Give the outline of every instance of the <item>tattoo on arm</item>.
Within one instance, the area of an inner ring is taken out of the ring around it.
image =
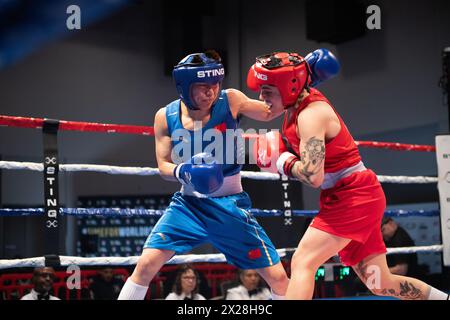
[[[302,151],[301,154],[301,158],[300,160],[303,165],[306,165],[306,151]]]
[[[298,166],[294,166],[293,171],[294,176],[298,178],[302,182],[313,187],[313,183],[311,181],[311,177],[316,174],[322,169],[322,165],[325,158],[325,146],[324,141],[317,138],[313,136],[306,143],[304,149],[301,153],[301,158]]]

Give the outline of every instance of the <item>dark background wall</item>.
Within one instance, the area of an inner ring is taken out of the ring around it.
[[[366,30],[364,36],[338,44],[307,39],[307,19],[321,20],[322,16],[306,11],[306,1],[284,1],[282,9],[268,1],[200,1],[199,10],[181,11],[164,5],[164,1],[132,1],[100,20],[82,26],[81,30],[71,31],[38,47],[21,59],[0,68],[0,114],[95,122],[141,125],[153,125],[154,114],[160,107],[177,98],[171,77],[167,75],[167,68],[188,53],[206,48],[216,48],[222,53],[228,72],[223,86],[237,88],[256,99],[256,94],[247,90],[245,84],[247,71],[257,55],[277,50],[296,51],[304,55],[323,46],[335,53],[341,62],[342,68],[339,76],[320,87],[345,120],[355,139],[424,144],[434,144],[434,134],[448,131],[448,110],[437,82],[442,74],[441,51],[450,44],[450,3],[446,1],[360,1],[365,7],[375,3],[380,6],[382,18],[381,30]],[[63,163],[81,163],[156,167],[153,138],[131,135],[61,132],[59,136],[60,154]],[[177,184],[163,181],[157,177],[115,176],[93,173],[61,174],[60,195],[62,204],[73,208],[79,196],[115,195],[170,194],[179,188]],[[435,155],[428,153],[405,153],[375,150],[361,150],[365,163],[379,174],[392,175],[436,175]],[[3,170],[1,176],[1,201],[4,206],[34,206],[42,203],[43,193],[42,176],[38,172]],[[0,154],[3,160],[40,162],[42,155],[42,139],[39,130],[0,127]],[[20,225],[1,219],[3,256],[9,256],[11,251],[24,256],[39,255],[39,244],[31,244],[32,239],[39,238],[39,222],[30,220]],[[437,202],[435,189],[405,190],[396,202]],[[318,190],[299,187],[295,192],[301,195],[304,209],[317,209]],[[279,197],[268,203],[257,194],[258,186],[247,180],[245,184],[251,194],[255,205],[281,207]],[[74,222],[68,218],[61,232],[68,252],[73,254]],[[244,119],[243,128],[279,128],[280,119],[267,124]],[[22,243],[8,252],[10,243]]]

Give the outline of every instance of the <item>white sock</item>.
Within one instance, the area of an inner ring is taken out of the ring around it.
[[[449,295],[439,290],[435,289],[435,288],[430,286],[430,292],[427,300],[449,300]]]
[[[275,294],[273,290],[271,289],[272,300],[285,300],[285,296],[283,294],[283,296]]]
[[[143,286],[135,283],[130,279],[132,278],[128,278],[121,291],[119,295],[118,300],[142,300],[144,299],[148,289],[148,286]]]

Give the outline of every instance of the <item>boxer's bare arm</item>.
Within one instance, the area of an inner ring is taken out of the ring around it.
[[[322,184],[324,177],[325,151],[325,136],[327,124],[329,120],[329,108],[327,104],[322,102],[314,102],[299,114],[297,131],[301,141],[299,149],[300,151],[300,161],[295,164],[292,170],[293,176],[302,182],[312,187],[317,188]]]
[[[155,139],[156,157],[160,174],[163,179],[173,181],[177,181],[173,174],[173,171],[176,166],[173,162],[171,155],[172,149],[171,137],[169,136],[168,129],[165,112],[166,112],[166,108],[161,108],[156,114],[154,124]]]
[[[232,113],[234,118],[241,114],[258,121],[270,121],[276,118],[282,114],[282,112],[277,114],[273,113],[267,104],[262,101],[251,99],[244,94],[240,91],[235,89],[227,89],[227,95]]]

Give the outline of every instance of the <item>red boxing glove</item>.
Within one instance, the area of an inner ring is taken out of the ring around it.
[[[253,156],[258,166],[261,170],[274,173],[278,173],[276,162],[280,155],[287,150],[279,131],[270,131],[265,134],[261,134],[256,140],[254,144],[253,152]]]

